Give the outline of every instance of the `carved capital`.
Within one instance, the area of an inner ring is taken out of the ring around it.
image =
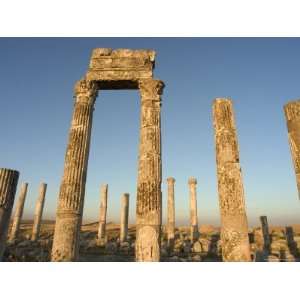
[[[167,178],[167,180],[168,184],[173,185],[175,183],[175,179],[172,177],[171,177]]]
[[[197,182],[196,178],[192,177],[190,177],[188,181],[188,184],[191,185],[196,185],[197,183]]]
[[[89,81],[84,79],[80,79],[82,80],[77,81],[74,88],[74,93],[76,98],[76,102],[83,102],[91,104],[94,104],[96,98],[98,94],[98,89],[97,85],[95,81]]]
[[[163,92],[164,84],[161,80],[157,80],[150,78],[149,79],[145,79],[139,80],[138,86],[139,86],[140,91],[142,99],[151,99],[151,100],[155,99],[159,100]]]

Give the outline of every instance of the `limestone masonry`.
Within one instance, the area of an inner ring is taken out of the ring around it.
[[[5,249],[7,236],[8,232],[10,219],[16,191],[18,181],[19,177],[19,172],[14,170],[7,169],[1,168],[0,171],[0,261],[1,261]]]
[[[288,136],[290,147],[295,172],[298,191],[299,198],[300,200],[300,100],[296,101],[290,102],[284,106],[284,110],[286,119],[288,132]]]
[[[10,227],[10,219],[20,172],[4,168],[0,169],[0,260],[9,261],[53,261],[57,262],[80,261],[109,261],[128,261],[147,262],[170,261],[213,261],[238,262],[261,261],[300,261],[300,228],[289,226],[284,229],[269,226],[267,216],[260,216],[261,227],[249,229],[246,212],[245,198],[239,154],[238,140],[232,101],[226,98],[216,98],[212,105],[215,142],[216,164],[221,228],[198,225],[197,194],[197,179],[191,176],[186,187],[189,195],[185,205],[189,205],[190,221],[188,226],[176,227],[175,210],[175,178],[167,177],[167,224],[162,228],[162,188],[161,109],[164,84],[161,80],[153,78],[153,72],[155,65],[155,51],[123,49],[98,48],[93,50],[87,72],[74,86],[74,98],[72,118],[69,131],[64,163],[64,169],[58,196],[55,222],[42,221],[47,184],[41,182],[35,209],[33,224],[21,221],[28,187],[28,182],[21,185],[13,219]],[[140,90],[140,125],[135,216],[136,225],[129,224],[129,193],[121,194],[120,213],[120,226],[107,221],[107,208],[119,201],[108,197],[108,184],[102,184],[100,188],[100,199],[99,222],[82,224],[86,183],[94,109],[96,100],[102,90],[129,89]],[[284,108],[292,157],[300,199],[300,99],[286,104]],[[7,242],[9,227],[11,231]]]
[[[248,233],[248,225],[246,213],[244,192],[240,165],[238,143],[235,123],[234,118],[232,101],[224,98],[216,98],[213,104],[213,118],[215,133],[217,172],[218,181],[219,203],[221,215],[221,225],[222,255],[224,261],[251,261]]]

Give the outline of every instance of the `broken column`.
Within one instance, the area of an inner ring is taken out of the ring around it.
[[[100,192],[100,215],[99,219],[98,236],[98,241],[101,245],[102,244],[105,242],[106,232],[106,225],[107,205],[108,184],[103,184],[101,187]]]
[[[2,261],[3,254],[5,249],[6,242],[11,214],[15,196],[17,185],[19,177],[19,172],[14,170],[2,168],[0,170],[0,261]]]
[[[264,242],[264,250],[269,251],[270,249],[271,242],[269,232],[269,230],[267,218],[266,216],[261,216],[260,219],[262,231]]]
[[[287,126],[288,132],[288,136],[290,147],[293,163],[295,172],[298,191],[298,196],[300,200],[300,100],[296,100],[298,101],[293,101],[288,103],[284,106],[284,110]]]
[[[69,135],[69,140],[66,152],[65,160],[64,173],[60,188],[58,204],[56,215],[56,220],[53,244],[51,258],[52,261],[77,261],[79,253],[79,236],[82,220],[86,179],[88,162],[93,113],[95,100],[97,95],[97,87],[95,82],[89,81],[84,79],[77,82],[75,86],[75,99],[73,115]]]
[[[135,255],[136,261],[160,261],[161,219],[162,209],[161,208],[162,204],[161,183],[162,178],[161,167],[161,124],[160,117],[161,97],[164,85],[162,81],[150,78],[139,80],[139,88],[141,96],[141,114],[140,135],[139,156],[138,175],[137,192],[136,215],[136,238]]]
[[[197,208],[197,195],[196,188],[197,182],[196,178],[191,177],[188,182],[189,186],[190,209],[190,238],[192,242],[198,239],[199,237],[198,225]]]
[[[249,240],[248,235],[248,225],[245,206],[244,192],[240,165],[239,160],[239,153],[236,129],[235,125],[233,108],[231,100],[224,98],[216,98],[213,104],[213,117],[215,133],[216,154],[218,185],[219,201],[221,217],[221,231],[222,253],[223,261],[251,261]]]
[[[175,179],[171,177],[169,177],[168,179],[167,177],[168,191],[168,198],[167,217],[167,235],[168,245],[169,247],[173,247],[175,236],[175,210],[174,191],[174,187]]]
[[[39,195],[36,204],[34,216],[33,228],[31,240],[34,241],[35,241],[39,238],[39,234],[41,225],[42,215],[44,206],[45,198],[46,191],[47,185],[46,183],[41,183],[40,186],[39,191]]]
[[[18,236],[20,225],[23,213],[24,205],[26,197],[28,185],[28,183],[23,183],[21,187],[21,189],[16,207],[11,231],[9,239],[12,241],[16,239]]]
[[[120,242],[122,243],[126,241],[127,240],[128,232],[128,223],[129,205],[129,195],[128,193],[124,193],[121,200],[121,211],[120,230]]]

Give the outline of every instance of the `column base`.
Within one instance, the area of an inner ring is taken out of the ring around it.
[[[137,225],[136,232],[135,258],[137,262],[160,262],[160,225]]]
[[[81,219],[80,215],[62,215],[58,216],[56,221],[52,252],[51,257],[51,261],[62,262],[77,261],[79,254],[79,236],[81,224]]]

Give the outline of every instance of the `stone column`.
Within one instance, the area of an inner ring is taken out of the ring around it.
[[[40,186],[39,191],[39,195],[36,204],[34,216],[33,228],[31,240],[34,241],[35,241],[39,238],[39,234],[41,225],[42,215],[44,206],[45,198],[46,191],[47,185],[46,183],[41,183]]]
[[[196,188],[197,182],[196,178],[191,177],[188,181],[189,187],[190,208],[190,238],[192,242],[198,239],[199,237],[198,225],[197,208],[197,195]]]
[[[18,171],[2,168],[0,170],[0,260],[1,262],[5,248],[9,225],[11,214],[15,196],[16,190],[17,185],[19,177],[19,173]]]
[[[126,241],[127,240],[128,232],[128,223],[129,205],[129,195],[128,193],[124,193],[121,200],[121,211],[120,230],[120,242],[122,243]]]
[[[271,242],[269,232],[269,230],[267,218],[266,216],[260,216],[260,219],[262,231],[264,242],[264,250],[269,251],[270,249]]]
[[[98,237],[98,241],[102,244],[104,243],[106,234],[106,223],[107,207],[107,203],[108,185],[107,184],[103,184],[101,187],[100,192],[100,215],[99,220]]]
[[[233,108],[231,100],[223,98],[216,98],[213,104],[213,117],[215,133],[216,154],[218,185],[220,211],[221,215],[221,237],[223,261],[251,261],[249,240],[248,235],[248,225],[245,206],[244,192],[240,165],[239,160],[239,153],[236,129],[235,124]]]
[[[167,235],[168,245],[169,247],[173,247],[175,236],[175,210],[174,191],[174,187],[175,179],[171,177],[169,178],[167,178],[168,190],[168,198],[167,217]]]
[[[136,218],[136,244],[135,253],[136,261],[160,261],[160,256],[161,220],[162,215],[161,207],[162,203],[161,184],[162,177],[161,166],[161,124],[160,117],[161,97],[164,85],[162,81],[151,79],[144,79],[139,81],[139,87],[141,95],[141,116],[140,135],[139,158],[138,172],[137,195]]]
[[[289,143],[295,172],[298,191],[298,196],[300,200],[300,100],[299,100],[287,103],[284,107],[284,111],[287,124],[288,134]]]
[[[75,86],[75,103],[69,136],[69,140],[66,152],[65,160],[64,173],[60,188],[53,244],[51,261],[77,261],[79,252],[79,235],[81,226],[84,201],[86,177],[88,162],[94,104],[97,94],[97,87],[95,83],[84,79],[77,82]]]
[[[20,225],[21,219],[23,214],[23,210],[27,192],[28,187],[28,183],[23,183],[21,187],[21,189],[17,204],[13,221],[11,232],[9,239],[11,241],[15,240],[18,236]]]
[[[297,248],[297,244],[295,240],[294,239],[294,231],[292,226],[288,226],[284,228],[286,229],[285,230],[286,240],[290,251],[293,255],[297,256],[298,249]]]

